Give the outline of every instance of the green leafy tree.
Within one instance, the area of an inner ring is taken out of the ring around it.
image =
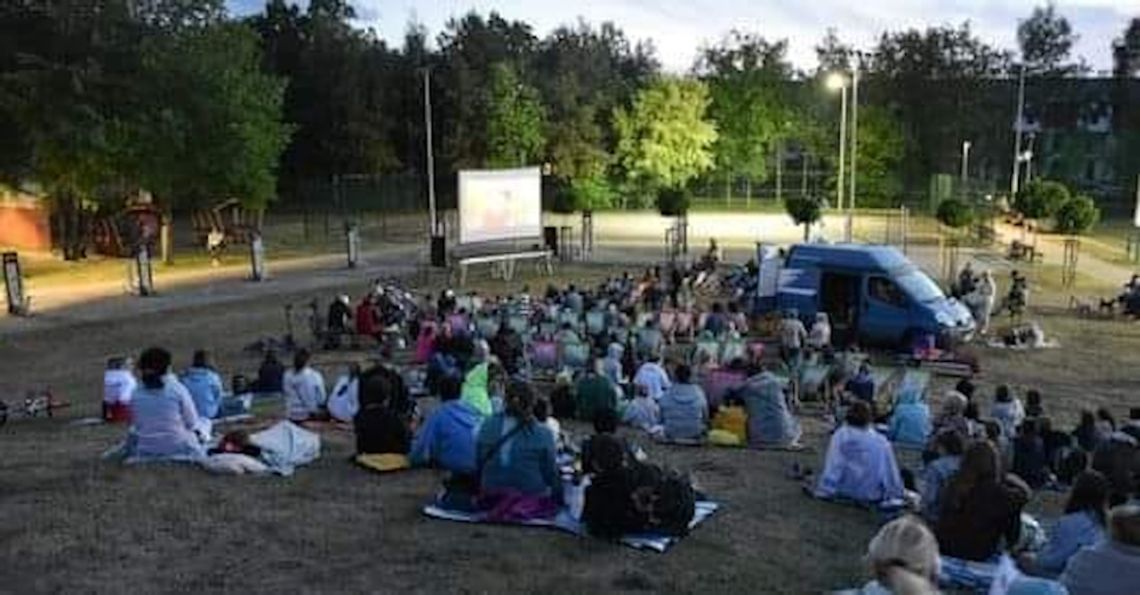
[[[1055,221],[1055,230],[1061,233],[1075,235],[1081,234],[1092,228],[1100,220],[1100,211],[1092,199],[1084,195],[1076,195],[1071,197],[1061,205],[1053,216]]]
[[[1066,186],[1058,182],[1036,179],[1024,186],[1015,197],[1014,208],[1024,216],[1031,219],[1045,219],[1053,216],[1061,206],[1069,200],[1070,194]]]
[[[1135,78],[1140,71],[1140,17],[1134,17],[1120,37],[1113,41],[1113,67],[1114,76],[1119,79]]]
[[[790,198],[785,200],[785,210],[792,219],[795,224],[804,226],[804,241],[807,242],[810,236],[810,229],[811,225],[819,221],[822,215],[822,202],[819,198],[803,196]]]
[[[1023,63],[1028,73],[1061,76],[1077,74],[1089,70],[1085,64],[1068,63],[1071,50],[1078,37],[1073,31],[1067,18],[1057,14],[1054,3],[1050,2],[1044,6],[1035,7],[1030,17],[1019,22],[1017,33]]]
[[[726,177],[726,189],[730,189],[733,177],[744,176],[749,181],[763,181],[767,176],[769,162],[777,149],[777,144],[788,135],[792,108],[785,89],[793,69],[786,58],[787,42],[783,41],[772,43],[757,35],[733,31],[721,44],[704,48],[696,69],[709,86],[711,95],[710,116],[716,123],[718,134],[714,149],[718,171]]]
[[[902,185],[899,172],[904,156],[907,152],[907,142],[902,124],[887,109],[871,105],[861,107],[859,114],[856,179],[857,206],[875,208],[895,207],[900,204]]]
[[[942,201],[937,208],[936,216],[939,222],[953,229],[960,229],[966,227],[971,224],[974,218],[974,213],[972,207],[964,201],[958,198],[949,198]]]
[[[544,110],[535,89],[521,82],[510,65],[500,63],[493,68],[487,102],[489,108],[486,125],[488,150],[487,165],[491,167],[504,167],[521,166],[541,157],[543,146]]]
[[[680,188],[713,166],[712,146],[717,137],[716,127],[706,118],[709,101],[707,88],[702,82],[672,77],[663,77],[638,93],[631,109],[617,108],[614,116],[615,128],[618,136],[616,157],[624,172],[630,188],[655,194],[656,188]]]
[[[657,197],[657,203],[658,209],[661,215],[669,217],[678,217],[686,214],[689,209],[691,201],[691,195],[688,189],[683,187],[662,187],[658,190]]]

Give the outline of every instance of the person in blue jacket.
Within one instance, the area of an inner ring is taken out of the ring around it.
[[[932,427],[930,409],[923,397],[922,391],[909,386],[901,392],[897,403],[890,417],[888,435],[891,441],[900,445],[918,448],[924,447],[928,442]]]
[[[1108,496],[1109,486],[1105,477],[1097,471],[1087,470],[1078,475],[1064,510],[1064,514],[1053,527],[1048,541],[1029,566],[1032,573],[1048,577],[1058,577],[1065,568],[1070,558],[1083,547],[1095,545],[1106,537],[1105,526],[1108,507]]]
[[[444,377],[439,386],[441,405],[428,418],[415,437],[409,456],[412,465],[437,467],[459,474],[473,474],[476,467],[475,443],[482,416],[472,406],[460,399],[462,386],[456,377]]]
[[[213,419],[218,417],[222,404],[224,388],[220,377],[210,364],[209,354],[203,350],[196,350],[193,355],[192,365],[180,376],[180,381],[190,393],[199,417],[207,419]]]

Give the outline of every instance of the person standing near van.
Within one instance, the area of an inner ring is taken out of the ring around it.
[[[799,319],[797,310],[789,310],[781,323],[780,331],[781,353],[785,363],[794,370],[798,370],[801,364],[803,347],[808,337],[807,329]]]

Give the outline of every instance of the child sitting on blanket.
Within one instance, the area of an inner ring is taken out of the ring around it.
[[[359,383],[359,410],[354,418],[357,454],[407,454],[410,448],[411,436],[411,429],[402,409],[407,399],[406,389],[397,373],[383,366],[375,366],[360,376]]]

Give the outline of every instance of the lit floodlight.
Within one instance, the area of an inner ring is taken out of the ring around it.
[[[846,77],[839,73],[831,73],[826,80],[826,84],[827,88],[833,91],[837,91],[842,89],[847,86],[847,81]]]

